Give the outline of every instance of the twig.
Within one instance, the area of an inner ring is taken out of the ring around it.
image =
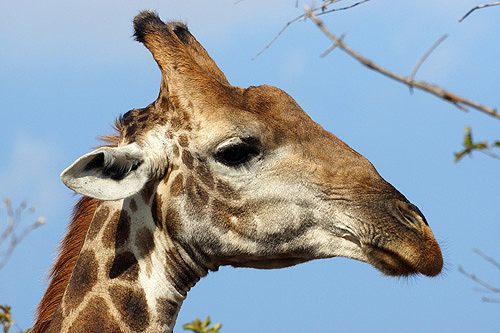
[[[482,258],[490,263],[496,267],[496,268],[500,269],[500,263],[496,261],[496,260],[489,256],[488,256],[478,249],[473,249],[473,252],[477,254],[482,257]]]
[[[306,7],[306,17],[311,18],[327,37],[333,41],[338,47],[367,67],[380,73],[390,78],[405,84],[411,87],[414,87],[432,94],[451,103],[463,111],[467,111],[466,106],[473,108],[494,117],[500,121],[500,113],[494,108],[484,106],[455,94],[448,91],[436,85],[421,81],[420,81],[391,72],[384,68],[377,65],[373,62],[355,51],[345,44],[342,40],[331,33],[313,11]]]
[[[434,50],[449,36],[446,34],[444,34],[427,50],[417,62],[412,70],[410,75],[408,79],[413,80],[417,72],[423,63]],[[413,92],[412,88],[414,87],[410,86],[410,92]]]
[[[324,57],[330,53],[337,45],[338,44],[334,43],[324,51],[324,52],[319,56]],[[345,31],[339,38],[339,39],[341,42],[346,35]]]
[[[482,297],[482,301],[485,302],[496,303],[500,303],[500,299],[489,298],[487,297]]]
[[[36,221],[29,226],[19,235],[16,234],[16,230],[22,219],[22,213],[26,210],[27,204],[24,200],[19,207],[14,211],[12,208],[11,200],[7,198],[4,202],[7,212],[7,226],[0,236],[0,246],[2,246],[3,242],[9,238],[9,245],[5,251],[0,251],[0,269],[2,269],[9,259],[17,245],[32,231],[45,223],[45,219],[43,217],[39,217]],[[27,212],[32,213],[37,209],[35,207],[31,207]]]
[[[254,60],[258,57],[270,47],[283,33],[290,25],[298,21],[302,20],[306,18],[306,13],[298,16],[285,24],[282,29],[278,32],[266,46],[254,56],[250,60]],[[363,3],[370,1],[371,0],[363,0],[351,5],[340,8],[336,8],[328,10],[324,10],[328,6],[339,1],[333,1],[328,4],[323,4],[322,6],[312,9],[313,12],[320,12],[316,15],[319,16],[324,15],[332,12],[346,10],[357,6]]]
[[[478,278],[475,274],[468,273],[468,272],[464,270],[462,266],[459,266],[458,269],[459,272],[466,276],[470,279],[474,281],[484,287],[488,290],[495,293],[500,293],[500,288],[497,288],[492,286]]]
[[[497,154],[493,152],[491,146],[489,145],[487,145],[487,151],[481,150],[479,151],[481,152],[489,157],[500,160],[500,155]]]
[[[479,5],[475,7],[470,10],[462,17],[457,21],[460,22],[461,22],[473,12],[478,9],[489,7],[493,6],[500,5],[500,1],[496,2],[487,4]]]
[[[500,289],[492,286],[478,278],[476,275],[468,273],[459,265],[458,269],[460,273],[484,287],[486,289],[475,288],[476,291],[485,292],[496,293],[500,293]],[[496,268],[500,269],[500,264],[494,259],[486,255],[479,250],[474,248],[473,252],[477,254],[487,261],[494,265]],[[500,299],[486,297],[482,297],[482,302],[500,303]]]
[[[341,11],[353,8],[357,6],[366,2],[371,1],[369,0],[363,0],[348,6],[340,8],[335,8],[330,10],[326,10],[327,6],[336,2],[338,1],[334,1],[328,4],[324,4],[320,7],[316,9],[317,10],[315,11],[320,10],[322,11],[316,15],[319,16],[324,15],[326,14],[337,11]]]

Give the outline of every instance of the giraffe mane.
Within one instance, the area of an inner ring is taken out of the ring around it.
[[[98,204],[99,200],[84,196],[82,196],[74,206],[72,215],[67,229],[67,233],[59,245],[59,251],[57,259],[51,268],[47,276],[50,281],[49,285],[41,301],[36,310],[36,320],[31,333],[45,332],[47,330],[66,289],[80,252],[85,240],[88,229]],[[122,124],[122,119],[120,116],[115,122],[113,129],[115,133],[108,135],[101,136],[97,138],[105,144],[100,146],[106,146],[113,147],[118,145]]]

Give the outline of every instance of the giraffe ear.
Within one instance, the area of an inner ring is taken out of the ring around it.
[[[115,148],[109,147],[100,148],[79,158],[61,174],[61,179],[66,186],[78,193],[101,200],[116,200],[128,197],[140,191],[149,179],[149,174],[142,151],[137,144],[131,144]]]

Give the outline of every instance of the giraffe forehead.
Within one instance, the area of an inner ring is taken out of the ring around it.
[[[219,100],[215,100],[210,103],[189,100],[182,102],[176,95],[162,96],[145,108],[131,110],[124,114],[120,119],[122,141],[129,143],[137,141],[143,141],[156,129],[160,129],[163,138],[176,136],[181,147],[187,147],[190,141],[199,141],[200,145],[221,141],[232,136],[240,136],[268,138],[279,144],[284,141],[295,141],[300,142],[326,131],[312,120],[288,94],[277,88],[269,86],[260,86],[243,89],[235,89],[241,93],[231,93]]]
[[[163,97],[157,100],[146,107],[142,109],[132,109],[121,116],[118,121],[118,126],[120,130],[121,141],[129,143],[137,141],[143,141],[148,134],[158,128],[168,128],[174,131],[184,130],[188,132],[192,130],[192,124],[190,115],[186,111],[177,108],[171,105],[170,101],[173,97],[167,99]]]

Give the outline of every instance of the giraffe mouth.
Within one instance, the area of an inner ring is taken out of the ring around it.
[[[384,274],[388,276],[407,276],[415,274],[421,273],[418,269],[414,268],[412,264],[406,259],[399,254],[392,250],[378,247],[371,245],[365,244],[363,247],[363,251],[367,257],[367,262],[376,268]]]
[[[351,232],[347,230],[343,229],[342,231],[343,233],[341,236],[343,239],[349,241],[353,243],[359,247],[362,248],[362,244],[358,237],[356,236]]]
[[[373,266],[386,275],[391,276],[405,276],[418,273],[409,262],[395,252],[390,250],[375,246],[371,244],[362,243],[359,238],[352,233],[346,230],[345,230],[341,237],[345,240],[353,243],[360,248],[365,255],[365,258],[361,261],[365,261]]]

